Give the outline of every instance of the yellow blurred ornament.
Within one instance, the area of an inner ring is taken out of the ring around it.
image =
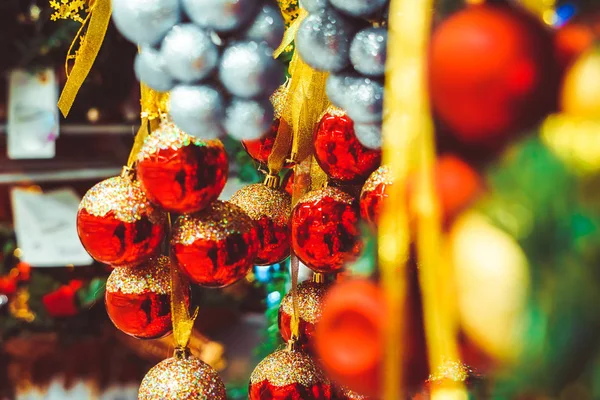
[[[513,238],[490,223],[484,215],[471,211],[462,215],[455,223],[449,237],[451,259],[454,266],[457,292],[458,310],[461,326],[468,337],[480,348],[500,362],[510,362],[518,356],[522,344],[520,340],[529,286],[528,262],[522,250]]]
[[[561,96],[561,107],[563,112],[572,116],[594,119],[600,119],[600,49],[596,48],[592,48],[581,55],[569,70],[564,79]]]

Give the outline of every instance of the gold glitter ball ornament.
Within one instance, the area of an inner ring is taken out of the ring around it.
[[[135,268],[121,268],[113,270],[109,276],[106,283],[106,291],[111,292],[120,292],[124,294],[142,294],[148,291],[159,294],[170,294],[171,290],[170,268],[171,264],[168,256],[153,257]]]
[[[263,184],[252,184],[237,191],[231,198],[230,202],[238,206],[256,223],[259,242],[259,249],[254,264],[259,265],[271,265],[283,261],[290,255],[290,236],[289,221],[291,210],[291,196],[284,191],[271,188]]]
[[[294,398],[306,400],[312,400],[331,399],[331,386],[329,381],[322,371],[315,363],[311,357],[302,351],[286,349],[271,354],[261,361],[254,370],[251,375],[249,389],[249,400],[281,400]]]
[[[171,357],[159,363],[148,372],[142,382],[138,394],[138,400],[226,400],[226,392],[224,384],[216,371],[200,359],[190,355]]]

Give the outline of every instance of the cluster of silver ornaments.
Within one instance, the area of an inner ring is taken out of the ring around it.
[[[301,4],[309,13],[299,28],[296,38],[296,48],[303,60],[315,69],[330,72],[326,89],[330,101],[339,108],[344,109],[355,124],[355,133],[360,142],[367,147],[375,149],[381,147],[381,127],[383,107],[383,79],[385,70],[387,39],[387,28],[374,25],[373,20],[384,21],[390,0],[300,0]]]
[[[170,113],[173,120],[185,133],[206,138],[214,138],[227,134],[239,140],[250,140],[259,139],[269,130],[273,117],[273,108],[268,99],[284,80],[283,65],[273,58],[273,51],[281,42],[285,29],[285,23],[275,0],[113,0],[113,21],[124,37],[140,46],[140,51],[136,58],[134,67],[137,78],[152,89],[162,92],[170,91]]]

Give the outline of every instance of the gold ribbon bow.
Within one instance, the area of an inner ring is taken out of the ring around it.
[[[83,22],[70,47],[65,64],[67,76],[67,81],[64,87],[57,105],[65,118],[67,116],[73,104],[79,90],[89,73],[93,65],[101,47],[110,21],[111,11],[111,0],[89,0],[90,6],[87,16]],[[72,52],[77,42],[81,41],[81,45],[78,51],[73,56]],[[74,59],[74,63],[73,67],[69,72],[69,60]],[[87,26],[86,36],[82,36],[84,30]]]

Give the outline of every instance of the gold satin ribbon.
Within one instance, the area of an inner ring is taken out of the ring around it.
[[[140,85],[141,97],[140,104],[141,102],[141,123],[135,138],[128,160],[127,166],[131,168],[135,163],[137,155],[141,149],[145,140],[153,130],[157,128],[160,123],[161,118],[168,112],[169,92],[158,92],[141,83]]]
[[[66,64],[67,80],[58,102],[58,106],[64,117],[67,117],[79,90],[89,73],[93,65],[101,47],[110,21],[111,11],[111,0],[94,0],[91,6],[87,16],[75,37],[70,47],[67,57]],[[79,49],[74,56],[75,60],[72,70],[68,70],[68,61],[73,58],[71,53],[76,44],[82,36],[83,30],[88,24],[85,36]]]
[[[279,172],[291,145],[291,160],[295,162],[292,207],[302,195],[312,189],[316,189],[323,180],[324,172],[319,168],[314,168],[312,156],[313,150],[313,132],[320,117],[330,104],[325,91],[326,73],[317,71],[313,69],[301,60],[296,50],[289,65],[289,71],[291,78],[287,83],[287,92],[281,115],[281,121],[273,149],[268,161],[270,173],[274,171]],[[297,286],[299,263],[298,259],[292,251],[291,260],[291,269],[293,313],[291,320],[292,337],[298,338],[299,320],[299,314],[297,294]],[[276,59],[293,41],[301,23],[308,14],[305,9],[300,9],[299,16],[286,31],[281,44],[273,53]]]
[[[190,341],[193,332],[194,322],[199,312],[197,307],[193,315],[190,315],[188,302],[186,296],[189,286],[187,279],[183,275],[180,271],[177,260],[173,254],[169,254],[171,265],[171,308],[173,332],[173,338],[176,349],[186,349]],[[167,222],[168,224],[169,238],[170,240],[172,222],[170,213],[169,212]]]
[[[384,369],[384,395],[386,400],[396,400],[402,397],[402,334],[406,288],[405,266],[409,256],[410,238],[408,212],[405,206],[406,192],[406,178],[414,166],[418,175],[416,192],[410,203],[417,215],[417,242],[419,277],[422,292],[424,317],[430,369],[436,373],[448,361],[459,361],[456,331],[456,324],[451,291],[446,287],[451,271],[440,255],[441,233],[439,206],[435,191],[433,171],[435,160],[434,134],[428,98],[426,76],[427,49],[433,8],[433,0],[416,1],[412,0],[392,0],[390,6],[383,130],[383,162],[389,166],[395,181],[390,187],[389,196],[385,203],[379,229],[379,260],[382,276],[382,283],[389,305],[386,339],[387,347]],[[431,399],[466,399],[466,392],[459,382],[452,391],[441,393],[439,388],[432,387]]]

